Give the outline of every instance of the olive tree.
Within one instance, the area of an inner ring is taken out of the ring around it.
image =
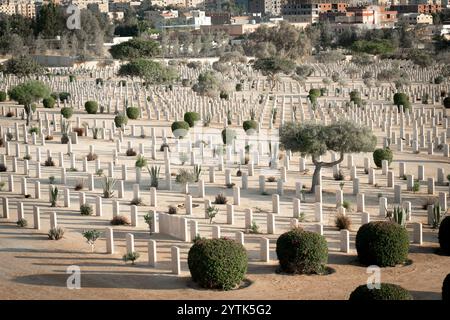
[[[280,142],[282,147],[293,152],[300,152],[302,156],[310,155],[315,168],[312,180],[311,192],[314,192],[315,188],[320,182],[320,172],[322,168],[327,168],[332,167],[342,162],[346,153],[371,152],[376,148],[376,138],[369,128],[361,126],[349,121],[341,120],[337,122],[327,125],[311,123],[298,123],[290,122],[283,125],[280,129]],[[329,151],[337,152],[339,157],[336,161],[328,162],[318,160],[320,156],[324,155]]]
[[[276,84],[277,80],[277,76],[282,73],[289,74],[293,72],[295,67],[295,63],[290,60],[277,57],[272,57],[268,58],[263,58],[259,59],[254,62],[253,67],[256,70],[261,71],[263,75],[267,76],[271,84],[271,90],[273,90]]]
[[[30,80],[30,81],[20,84],[15,87],[9,91],[9,95],[11,99],[15,101],[24,106],[24,108],[26,115],[26,125],[29,126],[31,120],[33,109],[32,104],[42,99],[50,96],[50,89],[43,83],[39,81],[35,80]]]

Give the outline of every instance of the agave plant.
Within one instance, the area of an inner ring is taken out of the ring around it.
[[[386,209],[386,216],[392,221],[402,226],[406,226],[407,210],[399,206],[397,206],[391,211],[387,211]]]
[[[69,127],[70,127],[68,122],[66,121],[62,121],[61,124],[61,135],[62,133],[61,139],[61,143],[63,144],[67,144],[69,141]]]
[[[105,176],[103,182],[103,194],[104,198],[110,198],[113,196],[114,192],[114,188],[117,182],[117,180],[113,178]]]
[[[151,187],[159,188],[158,187],[159,183],[159,179],[160,167],[158,166],[152,166],[151,168],[147,167],[147,169],[149,173],[151,182],[150,183]]]
[[[154,220],[152,213],[148,212],[150,213],[145,214],[144,217],[145,223],[148,224],[149,228],[150,235],[152,235],[152,232]]]
[[[85,238],[87,242],[91,247],[91,252],[93,252],[95,247],[95,242],[100,236],[100,231],[94,229],[92,230],[83,231],[82,234],[84,238]]]
[[[442,213],[441,207],[439,203],[437,203],[434,205],[433,212],[433,216],[432,225],[433,229],[435,229],[439,228],[439,227],[444,215]]]
[[[56,207],[57,202],[58,198],[59,191],[57,187],[56,186],[52,186],[50,189],[50,197],[51,207]]]
[[[101,131],[102,131],[102,128],[92,128],[93,138],[94,139],[98,139],[98,136]]]
[[[194,175],[194,181],[197,182],[199,181],[201,174],[201,172],[202,170],[200,165],[194,165],[193,173]]]

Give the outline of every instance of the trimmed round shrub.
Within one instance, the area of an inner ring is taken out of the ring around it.
[[[61,113],[65,119],[70,119],[72,117],[73,113],[73,108],[69,107],[64,107],[62,108],[61,109]]]
[[[58,94],[60,101],[60,102],[64,102],[64,100],[68,100],[71,95],[70,93],[66,92],[61,92]]]
[[[52,92],[50,96],[56,100],[60,99],[59,98],[59,93],[57,92]]]
[[[196,241],[190,249],[188,255],[188,264],[191,275],[194,282],[198,283],[201,287],[228,290],[232,289],[238,286],[244,279],[247,269],[248,260],[245,248],[234,240],[222,238],[223,239],[200,239]]]
[[[97,78],[96,81],[96,85],[101,85],[102,87],[104,82],[102,78]]]
[[[328,252],[327,243],[325,237],[313,232],[305,231],[300,228],[295,228],[283,234],[277,239],[276,247],[276,251],[281,270],[288,273],[313,274],[322,274],[325,270],[325,265],[328,259]]]
[[[98,110],[98,103],[95,101],[87,101],[85,104],[85,109],[88,114],[96,114]]]
[[[126,110],[127,117],[130,119],[134,120],[138,119],[140,114],[139,109],[138,107],[128,107]]]
[[[395,93],[393,97],[394,103],[398,107],[400,107],[401,104],[404,108],[404,110],[405,110],[409,109],[411,104],[410,105],[409,97],[404,93],[397,93],[399,92]]]
[[[43,104],[44,108],[54,108],[56,101],[53,97],[49,96],[51,97],[45,98],[43,100]]]
[[[309,90],[309,96],[315,96],[316,98],[321,96],[321,90],[319,89],[313,88]]]
[[[241,83],[237,83],[235,87],[235,90],[238,91],[242,91],[243,87]]]
[[[227,144],[231,144],[236,137],[236,131],[231,129],[223,129],[221,133],[222,137],[223,143],[227,145]]]
[[[446,216],[442,221],[440,225],[439,230],[438,236],[440,247],[443,252],[448,255],[450,255],[450,216]]]
[[[442,300],[447,301],[445,302],[450,302],[450,272],[446,277],[443,282],[442,291]]]
[[[115,116],[114,121],[116,128],[121,128],[128,123],[128,119],[126,115],[122,114],[119,114]]]
[[[356,236],[356,247],[359,260],[362,264],[369,265],[376,265],[380,267],[394,266],[403,263],[407,260],[409,247],[409,239],[407,229],[396,223],[388,221],[376,221],[362,225],[359,229]]]
[[[445,99],[444,97],[443,103],[445,108],[448,109],[450,108],[450,97],[446,97]]]
[[[3,102],[7,100],[7,93],[4,91],[0,91],[0,102]]]
[[[253,129],[255,131],[257,131],[259,126],[257,121],[253,120],[247,120],[243,122],[243,130],[247,132],[248,130]]]
[[[405,289],[400,286],[394,284],[386,283],[381,283],[379,289],[373,288],[374,289],[369,289],[366,284],[358,286],[351,294],[349,300],[359,301],[378,300],[413,300],[412,295]]]
[[[229,94],[227,92],[221,91],[219,95],[220,99],[228,100],[229,98]]]
[[[438,76],[434,78],[434,83],[436,84],[440,84],[444,82],[445,78],[441,75]]]
[[[177,138],[182,138],[187,135],[188,132],[190,128],[189,124],[185,121],[177,121],[172,123],[171,128],[173,135]]]
[[[190,127],[193,127],[195,124],[195,122],[200,120],[200,115],[196,112],[186,112],[184,115],[184,121],[188,123]]]
[[[376,149],[373,153],[373,158],[375,165],[379,168],[383,167],[382,166],[382,162],[383,160],[387,160],[389,164],[392,162],[393,158],[393,153],[390,148],[378,148],[380,149]]]

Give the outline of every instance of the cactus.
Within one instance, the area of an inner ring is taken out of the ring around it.
[[[433,229],[435,229],[439,228],[441,222],[443,217],[441,210],[441,207],[439,203],[437,203],[434,205],[433,212],[433,216],[432,225]]]
[[[113,196],[115,184],[118,181],[113,178],[107,177],[105,175],[103,183],[103,194],[104,198],[110,198]]]
[[[202,170],[200,165],[194,165],[193,174],[194,172],[195,182],[198,182],[200,177],[201,173]]]
[[[393,211],[387,211],[386,209],[386,216],[392,221],[393,221],[402,226],[405,226],[406,224],[407,212],[408,211],[403,208],[399,206],[398,207],[394,207]]]
[[[52,186],[50,190],[50,197],[51,207],[56,207],[57,202],[58,198],[59,191],[57,187],[56,186]]]
[[[153,166],[150,168],[147,167],[148,172],[149,172],[151,183],[151,187],[159,188],[158,187],[159,183],[159,179],[160,167],[158,166]]]

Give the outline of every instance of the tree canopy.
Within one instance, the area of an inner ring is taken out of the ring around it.
[[[134,38],[130,40],[110,47],[110,53],[114,59],[129,60],[139,58],[151,58],[156,56],[161,53],[158,42],[151,40],[146,40],[139,38]]]
[[[253,65],[253,68],[262,72],[263,75],[267,76],[272,83],[271,90],[275,85],[275,78],[278,74],[282,73],[289,74],[295,71],[295,64],[292,60],[276,57],[271,57],[269,58],[261,58],[255,61]]]
[[[315,169],[313,176],[312,191],[319,182],[319,174],[322,167],[331,167],[342,162],[346,153],[369,152],[373,151],[376,146],[376,137],[369,128],[358,125],[350,121],[343,120],[327,125],[311,123],[299,123],[289,122],[280,127],[280,142],[282,147],[293,152],[300,152],[302,156],[311,156]],[[326,154],[329,150],[339,154],[339,159],[332,162],[319,161],[319,157]]]
[[[175,69],[171,67],[167,67],[158,62],[150,60],[144,59],[134,59],[128,63],[121,66],[118,72],[119,77],[120,76],[137,77],[142,79],[148,84],[161,84],[170,83],[174,81],[179,77]]]
[[[21,56],[12,58],[7,61],[4,69],[4,73],[8,74],[12,74],[20,78],[25,77],[29,77],[33,75],[38,75],[44,73],[44,68],[40,65],[33,59],[29,56],[21,55]]]

